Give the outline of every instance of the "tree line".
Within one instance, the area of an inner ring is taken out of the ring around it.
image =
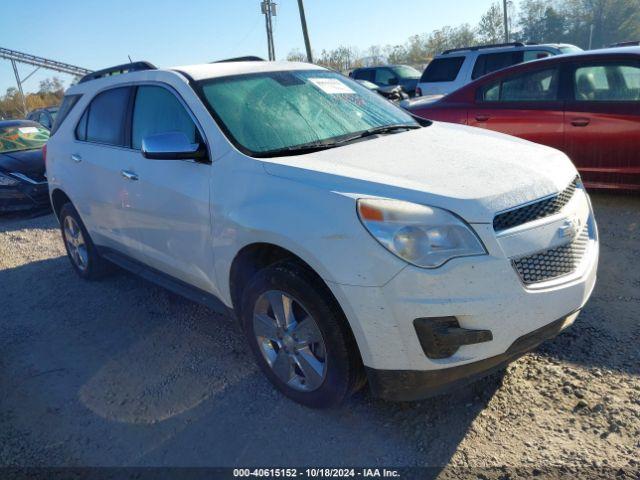
[[[25,100],[27,111],[57,105],[61,102],[65,88],[63,83],[57,76],[40,82],[38,91],[34,93],[25,94]],[[0,96],[0,119],[24,118],[25,114],[23,110],[22,98],[19,91],[16,87],[9,87],[4,95]]]
[[[517,8],[512,1],[508,1],[510,41],[546,43],[571,43],[584,49],[605,47],[618,42],[640,40],[640,0],[523,0]],[[486,44],[500,43],[504,41],[504,32],[502,2],[496,0],[483,15],[476,26],[465,24],[454,26],[445,26],[432,32],[411,36],[403,45],[373,45],[363,51],[354,47],[340,46],[332,50],[323,50],[319,55],[314,53],[314,61],[318,64],[344,72],[357,67],[386,63],[408,64],[423,67],[436,55],[447,49]],[[292,50],[286,58],[293,61],[306,61],[306,56],[299,50]]]

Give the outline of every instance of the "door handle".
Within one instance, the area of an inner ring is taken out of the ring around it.
[[[588,118],[576,118],[572,119],[571,124],[576,127],[585,127],[589,125],[590,123],[590,119]]]
[[[476,121],[481,122],[485,122],[489,120],[491,116],[487,115],[480,114],[475,116]]]
[[[125,170],[121,170],[121,175],[126,179],[133,181],[137,181],[138,179],[138,175],[130,171]]]
[[[78,154],[73,154],[72,153],[71,158],[74,162],[79,163],[82,161],[82,157]]]

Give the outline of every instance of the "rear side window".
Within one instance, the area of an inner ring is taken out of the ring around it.
[[[77,94],[75,95],[65,95],[56,116],[54,118],[54,122],[51,131],[51,136],[55,133],[81,97],[82,95]]]
[[[524,54],[523,51],[510,51],[506,52],[494,53],[486,54],[482,54],[477,57],[472,74],[472,79],[476,79],[487,74],[510,66],[522,62],[524,58]]]
[[[499,81],[491,83],[483,87],[480,91],[480,100],[487,102],[536,102],[553,101],[557,100],[558,96],[559,75],[558,70],[554,68],[508,77]]]
[[[125,146],[129,143],[125,141],[125,124],[131,89],[127,86],[104,91],[95,97],[85,111],[76,129],[76,136],[78,140],[117,146]]]
[[[632,64],[609,63],[605,64],[581,67],[577,68],[574,75],[574,99],[578,101],[640,101],[640,66]]]
[[[423,73],[420,82],[426,83],[445,82],[454,81],[457,77],[463,63],[464,63],[465,57],[452,57],[448,58],[436,58],[429,64]]]
[[[142,86],[137,89],[132,121],[132,148],[140,149],[144,138],[150,135],[173,132],[183,132],[192,143],[196,143],[196,127],[190,116],[175,95],[163,87],[155,86]]]
[[[353,78],[357,79],[358,80],[366,80],[372,82],[374,82],[374,76],[375,74],[373,70],[369,69],[363,69],[361,70],[357,70],[354,74]]]

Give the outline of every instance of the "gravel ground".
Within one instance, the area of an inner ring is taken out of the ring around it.
[[[363,391],[337,411],[315,411],[296,405],[276,392],[256,368],[235,321],[215,314],[124,272],[93,284],[77,279],[66,259],[54,217],[0,219],[0,466],[304,466],[351,465],[374,466],[434,466],[441,477],[457,477],[458,468],[489,468],[481,476],[500,478],[506,470],[524,477],[552,471],[574,474],[599,472],[602,477],[635,478],[639,475],[640,429],[640,197],[593,195],[601,235],[602,249],[598,284],[594,295],[572,329],[509,366],[505,371],[454,393],[417,403],[394,404],[380,401]]]

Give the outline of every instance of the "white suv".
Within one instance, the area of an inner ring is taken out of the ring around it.
[[[213,308],[236,313],[261,369],[277,388],[298,402],[319,408],[338,404],[368,380],[375,394],[391,400],[421,399],[471,380],[512,360],[572,323],[594,288],[598,251],[597,232],[589,200],[572,163],[561,152],[507,136],[447,123],[417,124],[408,114],[352,80],[312,64],[257,62],[216,63],[157,70],[149,64],[133,64],[92,74],[68,90],[45,154],[51,199],[73,268],[84,279],[98,278],[114,263]]]
[[[445,51],[433,59],[425,69],[416,88],[416,96],[446,95],[487,74],[520,63],[556,55],[576,52],[582,49],[571,44],[541,44],[514,42],[512,43],[458,48]]]

